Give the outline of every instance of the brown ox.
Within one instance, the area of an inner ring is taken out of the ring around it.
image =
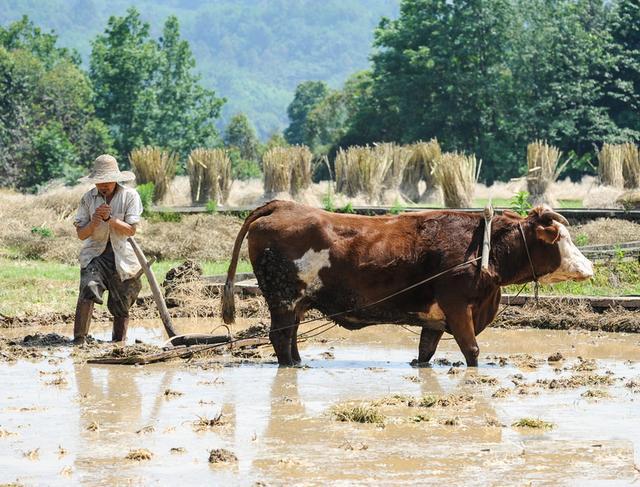
[[[437,278],[372,306],[367,306],[438,273],[481,255],[485,222],[481,214],[452,211],[430,211],[373,217],[331,213],[291,202],[275,200],[257,209],[248,216],[236,239],[223,297],[223,318],[226,323],[233,323],[235,310],[233,288],[239,252],[244,237],[248,233],[249,256],[260,288],[268,304],[271,317],[270,339],[281,365],[291,365],[301,362],[297,344],[297,326],[307,310],[314,308],[326,315],[336,315],[332,320],[349,330],[376,324],[392,323],[422,326],[417,362],[424,363],[431,359],[444,331],[452,334],[465,357],[468,366],[476,366],[479,350],[475,337],[495,318],[501,295],[501,286],[532,281],[535,274],[542,283],[587,279],[593,275],[592,265],[571,242],[564,218],[547,207],[536,207],[525,219],[509,211],[493,219],[488,272],[481,270],[479,261],[459,267]]]

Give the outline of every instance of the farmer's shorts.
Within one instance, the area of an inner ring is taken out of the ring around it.
[[[109,292],[107,304],[109,310],[114,317],[129,318],[129,309],[135,301],[141,289],[141,278],[133,278],[122,281],[116,270],[114,254],[110,242],[105,251],[99,256],[94,258],[86,267],[81,269],[80,288],[80,298],[94,300],[94,289],[101,298],[105,290]],[[88,288],[90,283],[95,283],[90,287],[93,289]]]

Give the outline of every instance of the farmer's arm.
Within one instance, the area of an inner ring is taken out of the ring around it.
[[[112,216],[108,221],[111,230],[126,236],[134,236],[136,232],[136,225],[131,225],[122,220],[118,219]]]
[[[94,231],[108,214],[108,212],[102,207],[97,208],[94,214],[89,217],[89,210],[85,201],[83,200],[79,208],[74,224],[76,227],[76,232],[79,239],[84,240],[91,236]]]
[[[126,236],[134,236],[136,232],[136,226],[140,221],[143,209],[140,198],[137,192],[132,192],[127,194],[127,196],[124,217],[123,219],[119,219],[112,216],[108,221],[109,224],[112,231],[115,231]]]

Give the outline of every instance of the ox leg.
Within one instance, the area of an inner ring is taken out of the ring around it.
[[[277,357],[279,365],[284,366],[291,366],[295,364],[292,356],[292,341],[294,333],[294,327],[296,323],[295,313],[285,309],[270,309],[271,319],[271,325],[269,337]]]
[[[472,367],[477,367],[478,363],[479,349],[476,339],[471,307],[466,305],[464,308],[458,307],[451,310],[445,310],[446,320],[449,327],[466,360],[467,366]]]
[[[292,329],[291,344],[291,354],[293,362],[297,365],[301,363],[301,359],[298,348],[297,336],[299,319],[296,319],[296,326]]]
[[[443,331],[433,330],[423,326],[421,333],[418,352],[418,364],[427,364],[433,356],[440,340],[443,334]]]

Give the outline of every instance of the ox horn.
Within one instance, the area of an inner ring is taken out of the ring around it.
[[[561,223],[566,226],[570,225],[569,224],[568,220],[564,217],[558,213],[552,210],[547,210],[542,213],[541,217],[549,217],[553,220],[555,220]]]

